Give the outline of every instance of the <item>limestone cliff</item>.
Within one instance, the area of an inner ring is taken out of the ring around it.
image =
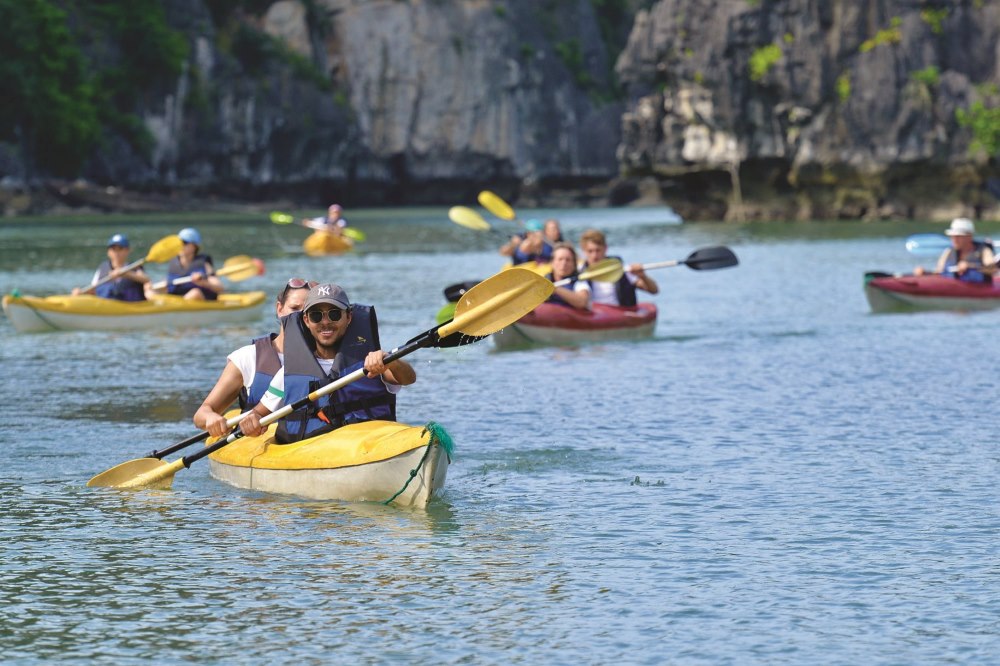
[[[974,135],[957,121],[956,112],[980,101],[995,107],[1000,76],[1000,4],[986,1],[914,2],[907,0],[777,0],[753,2],[730,0],[662,0],[638,14],[628,45],[617,61],[617,73],[629,90],[630,104],[623,118],[623,139],[618,153],[623,169],[635,176],[655,174],[668,199],[689,216],[738,218],[742,216],[815,219],[842,217],[882,218],[889,217],[945,218],[960,213],[978,215],[996,207],[997,199],[982,186],[995,173],[995,162],[983,151],[969,150]]]

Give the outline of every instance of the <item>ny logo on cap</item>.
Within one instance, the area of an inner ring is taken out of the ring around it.
[[[329,296],[331,290],[329,285],[323,285],[318,287],[317,292],[317,296]]]

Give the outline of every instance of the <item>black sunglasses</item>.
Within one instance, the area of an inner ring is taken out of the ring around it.
[[[344,310],[335,308],[326,311],[320,310],[311,310],[305,313],[306,315],[311,322],[317,324],[321,323],[326,316],[331,322],[336,322],[340,321],[344,313]]]

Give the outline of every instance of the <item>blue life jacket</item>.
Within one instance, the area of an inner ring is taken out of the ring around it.
[[[251,340],[255,347],[256,365],[254,377],[249,390],[245,386],[241,388],[239,396],[240,410],[244,412],[256,406],[260,400],[267,391],[274,376],[281,367],[281,361],[272,344],[278,334],[271,334]]]
[[[626,274],[623,274],[621,278],[615,283],[615,291],[619,306],[632,307],[637,305],[637,291],[635,286],[629,280]],[[624,263],[621,257],[613,256],[608,258],[617,260]],[[593,281],[589,281],[593,291]],[[586,264],[583,269],[586,269]]]
[[[971,265],[961,276],[949,270],[957,266],[960,260],[958,255],[958,251],[954,248],[950,249],[945,262],[944,271],[944,275],[952,275],[962,281],[976,283],[992,283],[992,276],[986,274],[977,269],[983,267],[983,250],[988,244],[974,241],[974,250],[963,259]]]
[[[173,280],[189,276],[196,271],[208,276],[206,264],[213,264],[211,256],[199,254],[194,257],[188,267],[183,267],[180,262],[179,257],[174,257],[169,263],[167,269],[167,293],[175,295],[182,295],[195,288],[200,288],[206,300],[218,300],[218,293],[206,286],[199,287],[192,282],[188,282],[176,285],[172,284]]]
[[[527,254],[521,251],[519,247],[514,251],[512,257],[512,264],[516,265],[533,261],[544,263],[551,261],[552,253],[552,245],[547,241],[543,241],[543,246],[540,252],[536,254]]]
[[[124,277],[120,277],[96,287],[94,291],[95,295],[102,298],[133,302],[146,300],[142,284]],[[109,260],[105,260],[98,268],[98,279],[101,280],[107,277],[113,271]],[[142,271],[138,268],[134,270]]]
[[[290,405],[304,398],[317,389],[361,368],[368,353],[380,349],[375,307],[355,304],[352,308],[352,319],[342,339],[329,376],[324,372],[314,354],[315,342],[302,320],[303,312],[296,312],[288,316],[285,323],[284,354],[285,405]],[[388,391],[381,377],[371,378],[365,376],[295,411],[280,421],[276,431],[276,440],[280,443],[288,443],[322,434],[347,424],[375,420],[395,420],[395,395]]]

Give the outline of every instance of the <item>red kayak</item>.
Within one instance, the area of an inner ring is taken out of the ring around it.
[[[991,284],[966,282],[949,276],[935,275],[914,276],[910,275],[894,275],[883,273],[866,273],[865,278],[865,293],[872,311],[877,313],[896,312],[909,312],[925,310],[943,310],[962,311],[985,310],[1000,308],[1000,283],[995,282]]]
[[[614,340],[647,338],[653,336],[657,315],[657,307],[651,303],[641,303],[634,307],[624,307],[595,304],[590,312],[552,303],[544,303],[531,312],[493,336],[497,349],[521,348],[534,344],[559,345],[573,345]]]

